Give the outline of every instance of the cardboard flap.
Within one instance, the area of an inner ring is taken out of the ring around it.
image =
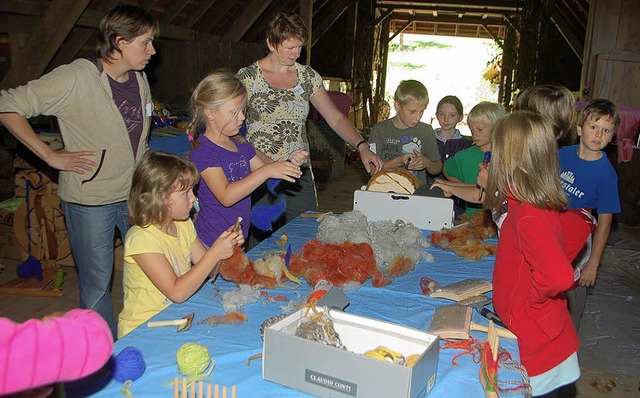
[[[453,224],[454,213],[453,206],[453,200],[448,198],[439,198],[402,194],[377,192],[358,190],[354,192],[354,203],[353,210],[359,210],[367,217],[368,221],[375,221],[388,220],[394,222],[399,219],[412,224],[418,228],[435,231],[444,228],[451,228]]]

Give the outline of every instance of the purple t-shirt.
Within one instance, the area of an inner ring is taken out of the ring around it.
[[[247,237],[250,223],[251,194],[229,207],[226,207],[219,202],[201,177],[197,190],[197,194],[200,207],[200,211],[197,215],[195,225],[198,236],[204,244],[210,247],[220,234],[234,224],[239,216],[243,219],[241,224],[244,235]],[[215,144],[202,134],[196,142],[200,144],[197,148],[192,149],[190,153],[190,159],[196,166],[197,170],[201,172],[211,167],[222,167],[229,183],[243,179],[251,173],[250,161],[256,154],[255,150],[247,141],[240,143],[234,140],[238,151],[232,152]]]
[[[136,155],[142,133],[144,117],[143,116],[140,92],[135,72],[129,71],[129,78],[126,82],[120,83],[114,80],[109,77],[109,81],[112,91],[114,101],[122,116],[129,132],[134,158]]]

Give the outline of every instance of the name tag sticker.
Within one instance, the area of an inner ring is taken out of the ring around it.
[[[305,92],[303,88],[299,85],[296,85],[292,90],[295,95],[301,95]]]
[[[152,116],[153,106],[153,104],[151,103],[147,103],[146,106],[146,115],[147,117]]]

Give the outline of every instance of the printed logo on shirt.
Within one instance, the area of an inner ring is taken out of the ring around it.
[[[561,184],[562,188],[564,189],[566,193],[577,198],[583,198],[584,194],[578,187],[572,186],[575,182],[575,177],[573,172],[569,171],[565,171],[560,174]]]

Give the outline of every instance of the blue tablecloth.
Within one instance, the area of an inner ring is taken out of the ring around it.
[[[211,326],[201,322],[210,315],[223,315],[221,293],[238,289],[235,284],[218,278],[216,283],[220,288],[220,295],[214,296],[215,288],[208,282],[191,298],[183,304],[173,304],[152,319],[165,320],[180,318],[195,311],[193,326],[185,332],[176,332],[176,327],[149,328],[144,324],[116,343],[114,354],[131,345],[142,351],[147,368],[144,374],[134,382],[131,391],[136,398],[171,396],[173,389],[167,385],[180,376],[176,363],[176,352],[185,342],[195,342],[205,345],[216,362],[216,367],[208,381],[214,384],[238,386],[238,397],[295,397],[308,396],[300,392],[262,379],[262,362],[256,359],[247,367],[247,358],[262,351],[262,342],[259,331],[261,323],[267,318],[283,312],[280,307],[287,302],[272,303],[264,299],[243,308],[249,320],[241,325],[226,325]],[[425,330],[436,307],[453,303],[448,300],[430,298],[422,294],[419,282],[421,277],[427,276],[444,285],[468,278],[479,278],[491,279],[495,257],[489,257],[477,262],[464,260],[452,253],[431,247],[428,251],[434,255],[436,262],[420,262],[413,271],[398,278],[385,288],[373,288],[370,280],[358,289],[345,292],[351,301],[345,311]],[[452,358],[462,351],[441,348],[436,383],[428,397],[480,397],[484,395],[478,380],[479,364],[468,354],[457,359],[458,366],[452,366]],[[297,218],[247,254],[252,258],[264,257],[260,252],[279,249],[274,243],[283,232],[287,232],[294,253],[309,239],[315,237],[318,223],[314,220]],[[305,281],[297,290],[277,289],[267,291],[271,295],[285,295],[290,299],[301,301],[312,291]],[[121,383],[111,380],[103,389],[91,396],[100,397],[121,397]],[[517,343],[513,340],[501,339],[501,347],[509,351],[518,360]],[[473,321],[487,326],[488,321],[474,311]],[[486,341],[486,333],[472,332],[477,339]],[[429,237],[430,231],[424,231],[425,237]]]

